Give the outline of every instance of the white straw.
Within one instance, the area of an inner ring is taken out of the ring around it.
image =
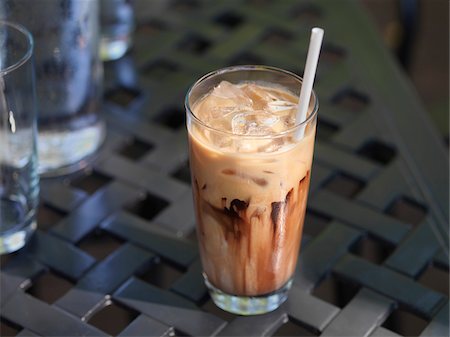
[[[300,123],[306,120],[307,113],[308,109],[313,86],[315,76],[322,42],[324,30],[316,27],[312,29],[311,34],[309,46],[303,79],[302,86],[299,98],[298,108],[296,118],[297,123]],[[302,137],[304,132],[304,127],[302,127],[300,131],[300,137]]]

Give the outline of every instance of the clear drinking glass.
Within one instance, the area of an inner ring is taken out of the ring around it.
[[[99,0],[47,0],[43,1],[13,0],[5,0],[0,16],[23,25],[32,33],[35,44],[34,54],[37,86],[37,96],[39,105],[38,130],[39,172],[48,175],[58,175],[74,171],[87,165],[89,160],[102,143],[105,136],[105,126],[101,113],[101,97],[103,73],[102,63],[99,57]]]
[[[256,133],[237,134],[221,126],[222,121],[232,120],[236,127],[253,127],[251,123],[240,125],[241,111],[227,106],[230,100],[245,100],[234,90],[217,94],[213,101],[202,101],[212,90],[224,81],[234,84],[251,83],[290,93],[295,111],[302,83],[301,78],[290,72],[275,68],[262,66],[236,66],[209,73],[197,81],[188,92],[186,97],[187,125],[189,140],[192,185],[197,224],[197,231],[205,281],[214,302],[224,310],[243,315],[259,314],[274,310],[286,300],[296,265],[301,239],[308,194],[315,136],[318,102],[314,92],[311,98],[306,120],[270,134],[260,135]],[[260,111],[247,111],[249,118],[265,118],[269,124],[277,122],[277,118]],[[212,116],[214,125],[196,116],[197,106]],[[285,102],[273,100],[269,104],[283,112]],[[251,94],[259,97],[258,89]]]
[[[36,211],[38,203],[39,179],[37,172],[36,139],[36,115],[35,82],[32,58],[33,42],[31,35],[25,28],[19,25],[4,21],[0,21],[0,254],[16,251],[24,245],[36,227]]]
[[[134,26],[134,12],[130,0],[101,0],[100,5],[101,38],[100,47],[100,56],[105,61],[118,59],[124,55],[132,44],[132,33]]]

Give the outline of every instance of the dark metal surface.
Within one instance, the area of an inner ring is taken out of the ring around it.
[[[411,86],[382,45],[363,11],[351,1],[226,1],[187,0],[183,1],[135,1],[137,27],[132,50],[125,58],[105,65],[105,113],[108,123],[108,138],[90,169],[68,177],[43,180],[38,231],[28,246],[17,253],[1,258],[1,334],[25,336],[161,336],[180,335],[203,336],[221,335],[262,336],[268,335],[335,336],[449,336],[448,274],[448,158]],[[316,87],[320,102],[318,134],[303,245],[293,288],[287,302],[275,312],[255,317],[241,317],[225,313],[211,303],[202,279],[195,234],[195,223],[190,186],[183,102],[188,86],[204,73],[230,64],[265,63],[302,73],[310,30],[313,25],[324,26],[326,33]]]

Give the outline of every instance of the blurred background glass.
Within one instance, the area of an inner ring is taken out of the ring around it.
[[[134,27],[134,15],[132,6],[129,0],[101,0],[101,9],[100,13],[101,23],[101,32],[100,55],[103,60],[115,60],[123,56],[127,51],[131,45],[132,41],[132,31]],[[150,1],[148,5],[152,5]]]
[[[76,0],[41,0],[37,1],[19,0],[5,0],[1,14],[9,20],[23,24],[30,30],[35,41],[35,63],[37,79],[37,94],[39,106],[38,128],[39,172],[46,175],[57,175],[72,172],[87,165],[92,156],[102,143],[105,136],[105,126],[101,114],[102,64],[99,57],[99,0],[84,1]]]

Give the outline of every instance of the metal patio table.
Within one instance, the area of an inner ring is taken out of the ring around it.
[[[448,155],[444,144],[432,126],[413,87],[382,43],[367,15],[357,2],[328,0],[308,1],[233,1],[184,0],[180,1],[135,1],[136,25],[133,48],[123,59],[105,64],[104,110],[108,125],[108,136],[95,161],[85,170],[63,178],[42,180],[38,230],[29,244],[17,253],[2,257],[1,276],[1,317],[2,335],[36,336],[167,336],[171,334],[197,336],[253,336],[276,335],[329,336],[448,336],[448,288],[436,287],[436,281],[448,282]],[[206,72],[229,65],[242,64],[267,64],[302,73],[311,26],[325,27],[326,34],[315,87],[320,101],[318,131],[304,238],[294,285],[287,302],[280,309],[265,315],[246,317],[227,314],[214,306],[203,283],[195,235],[195,223],[190,185],[184,111],[184,96],[190,84]]]

